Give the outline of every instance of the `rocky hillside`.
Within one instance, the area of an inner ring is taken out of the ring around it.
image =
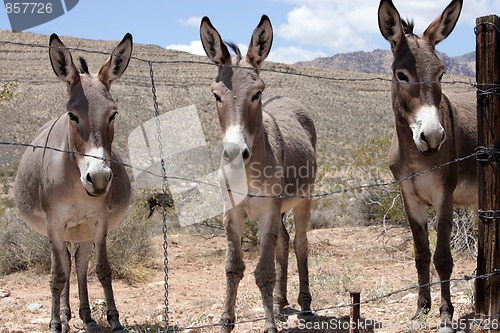
[[[350,56],[364,66],[372,65],[370,71],[359,65],[355,66],[353,61],[340,63],[341,55],[334,58],[341,66],[320,66],[313,62],[303,66],[264,62],[261,76],[266,84],[265,99],[277,95],[293,97],[305,104],[315,120],[318,137],[318,162],[338,165],[351,162],[358,146],[365,144],[369,137],[391,137],[393,118],[391,108],[389,75],[382,69],[389,68],[390,55],[383,51],[375,51],[378,60],[367,60],[370,54],[359,52]],[[118,104],[119,114],[116,125],[115,143],[127,161],[129,137],[132,131],[154,117],[150,69],[147,60],[159,61],[153,64],[157,99],[160,114],[191,105],[195,107],[208,144],[219,142],[219,126],[213,98],[209,87],[217,73],[217,68],[205,57],[165,49],[157,46],[136,44],[129,67],[121,79],[113,84],[111,92]],[[0,106],[0,141],[28,143],[42,124],[64,113],[67,99],[66,85],[54,75],[49,60],[47,47],[49,36],[22,32],[18,33],[0,30],[0,83],[13,82],[18,85],[15,89],[16,97]],[[109,55],[83,51],[92,50],[109,53],[119,41],[99,41],[60,36],[66,46],[80,49],[73,51],[73,60],[81,56],[86,58],[91,72],[96,72],[107,59]],[[25,148],[17,146],[0,145],[0,165],[16,164]],[[443,88],[461,91],[471,89],[466,85],[447,86]],[[369,80],[375,75],[362,72],[384,72],[375,76],[384,80]],[[2,43],[2,41],[19,42],[25,45]],[[317,59],[317,63],[327,64],[326,60]],[[386,61],[386,65],[375,65],[382,60]],[[170,137],[172,133],[163,133],[164,138]],[[464,81],[463,77],[456,80]]]
[[[365,73],[388,73],[391,66],[392,54],[390,50],[382,50],[378,49],[371,52],[363,52],[363,51],[338,54],[331,57],[320,58],[310,61],[296,63],[297,65],[306,66],[312,66],[320,68],[326,68],[334,70]],[[444,64],[446,73],[449,74],[475,77],[475,52],[456,57],[450,57],[438,51],[438,55]]]

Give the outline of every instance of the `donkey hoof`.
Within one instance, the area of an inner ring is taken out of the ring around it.
[[[57,333],[62,332],[62,324],[59,322],[52,322],[49,324],[50,332],[53,333]]]
[[[234,318],[233,320],[225,318],[222,318],[220,322],[221,328],[220,332],[223,333],[230,333],[234,328]]]
[[[86,323],[86,327],[85,332],[88,333],[97,333],[101,332],[101,328],[99,327],[95,321],[90,321]]]

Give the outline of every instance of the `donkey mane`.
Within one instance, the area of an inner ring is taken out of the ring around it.
[[[236,66],[239,66],[239,64],[242,58],[241,52],[239,48],[235,43],[226,41],[224,43],[231,48],[234,52],[236,56]]]
[[[415,25],[413,19],[404,19],[400,22],[402,22],[403,30],[405,34],[415,35],[413,31]]]
[[[83,74],[90,74],[89,71],[89,69],[86,61],[83,57],[79,57],[80,65],[80,73]]]

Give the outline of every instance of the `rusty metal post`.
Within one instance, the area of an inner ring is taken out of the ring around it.
[[[351,314],[350,318],[351,318],[350,328],[349,332],[352,333],[359,333],[360,315],[360,292],[356,291],[352,291],[350,292],[352,308],[351,309]]]

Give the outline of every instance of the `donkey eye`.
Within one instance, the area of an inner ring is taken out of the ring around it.
[[[259,91],[252,97],[252,102],[257,100],[261,97],[262,93],[263,92]]]
[[[78,117],[73,114],[72,112],[68,112],[68,115],[71,121],[76,122],[78,125],[79,121]]]
[[[408,83],[409,81],[409,79],[407,75],[401,71],[400,71],[396,73],[396,75],[399,81],[402,82]]]
[[[118,112],[116,111],[114,112],[113,113],[110,117],[109,120],[110,124],[115,118],[118,114]]]
[[[218,94],[214,92],[213,94],[214,94],[215,99],[217,102],[221,102],[221,98]]]

